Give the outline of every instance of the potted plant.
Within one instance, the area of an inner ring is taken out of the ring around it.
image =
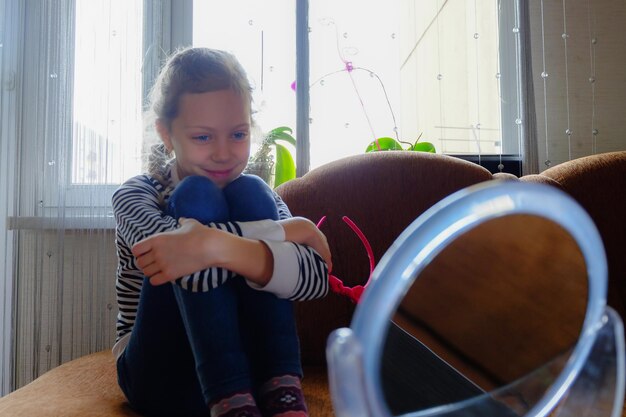
[[[390,150],[403,150],[436,153],[436,150],[434,146],[431,142],[419,142],[422,136],[421,134],[413,144],[401,141],[388,137],[384,137],[378,138],[369,144],[365,151],[366,153],[370,152]],[[402,144],[408,144],[408,148],[404,148]]]
[[[246,169],[246,173],[253,174],[260,177],[271,186],[276,187],[283,183],[296,177],[296,169],[295,162],[288,148],[279,142],[285,142],[295,146],[296,140],[292,134],[293,132],[291,128],[284,126],[271,129],[264,137],[259,148],[250,158]]]

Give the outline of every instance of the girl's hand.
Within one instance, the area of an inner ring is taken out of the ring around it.
[[[173,231],[158,233],[139,242],[132,247],[132,252],[137,260],[137,264],[146,276],[150,277],[150,282],[155,286],[204,269],[216,261],[212,249],[217,245],[211,244],[221,238],[222,231],[206,227],[194,219],[184,219],[179,220],[180,227]]]
[[[332,259],[326,236],[320,231],[312,221],[302,217],[294,217],[287,219],[278,221],[285,231],[285,240],[309,246],[315,250],[324,260],[328,266],[329,274],[332,269]]]

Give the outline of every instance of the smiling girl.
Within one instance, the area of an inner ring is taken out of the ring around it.
[[[147,173],[127,180],[113,196],[119,264],[116,285],[118,304],[117,339],[112,352],[117,356],[118,381],[132,408],[147,415],[271,416],[307,416],[300,384],[302,373],[292,300],[309,300],[327,295],[330,254],[325,236],[308,219],[292,217],[280,197],[257,177],[243,174],[250,154],[251,116],[251,89],[242,67],[230,53],[204,48],[188,48],[175,53],[165,64],[152,91],[151,100],[161,145],[155,147]]]

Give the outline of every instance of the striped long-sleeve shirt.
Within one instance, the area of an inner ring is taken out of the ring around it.
[[[178,181],[175,170],[171,164],[161,182],[149,175],[140,175],[132,178],[126,182],[114,193],[112,201],[116,224],[116,243],[118,259],[116,290],[118,309],[116,342],[113,348],[114,355],[119,356],[127,345],[135,320],[144,276],[131,252],[132,246],[141,240],[160,232],[172,231],[178,227],[175,219],[165,214],[163,209]],[[247,238],[264,240],[274,257],[274,271],[269,283],[263,288],[249,284],[254,288],[271,292],[282,298],[293,300],[309,300],[325,296],[328,291],[328,273],[327,266],[319,254],[308,246],[284,241],[284,231],[280,225],[270,219],[250,222],[211,223],[210,226]],[[235,274],[228,270],[214,267],[177,279],[175,283],[190,291],[208,291],[219,286]],[[280,220],[291,217],[289,210],[277,194],[274,193]]]

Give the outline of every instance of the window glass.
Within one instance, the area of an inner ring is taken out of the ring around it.
[[[139,173],[141,169],[142,123],[141,110],[142,26],[142,1],[76,0],[73,114],[73,133],[71,179],[72,184],[118,184],[130,177]]]
[[[451,2],[431,0],[427,1],[403,2],[401,13],[401,48],[399,70],[402,86],[401,126],[403,131],[411,136],[422,135],[422,140],[433,142],[440,153],[457,154],[498,154],[503,152],[501,133],[500,50],[498,25],[499,1],[463,1]]]
[[[341,157],[364,152],[370,142],[379,137],[389,137],[408,140],[417,136],[415,132],[401,130],[399,124],[400,107],[399,48],[400,34],[399,15],[401,2],[388,2],[368,0],[350,0],[339,2],[328,0],[310,1],[309,12],[310,40],[310,124],[311,166],[314,167]]]

